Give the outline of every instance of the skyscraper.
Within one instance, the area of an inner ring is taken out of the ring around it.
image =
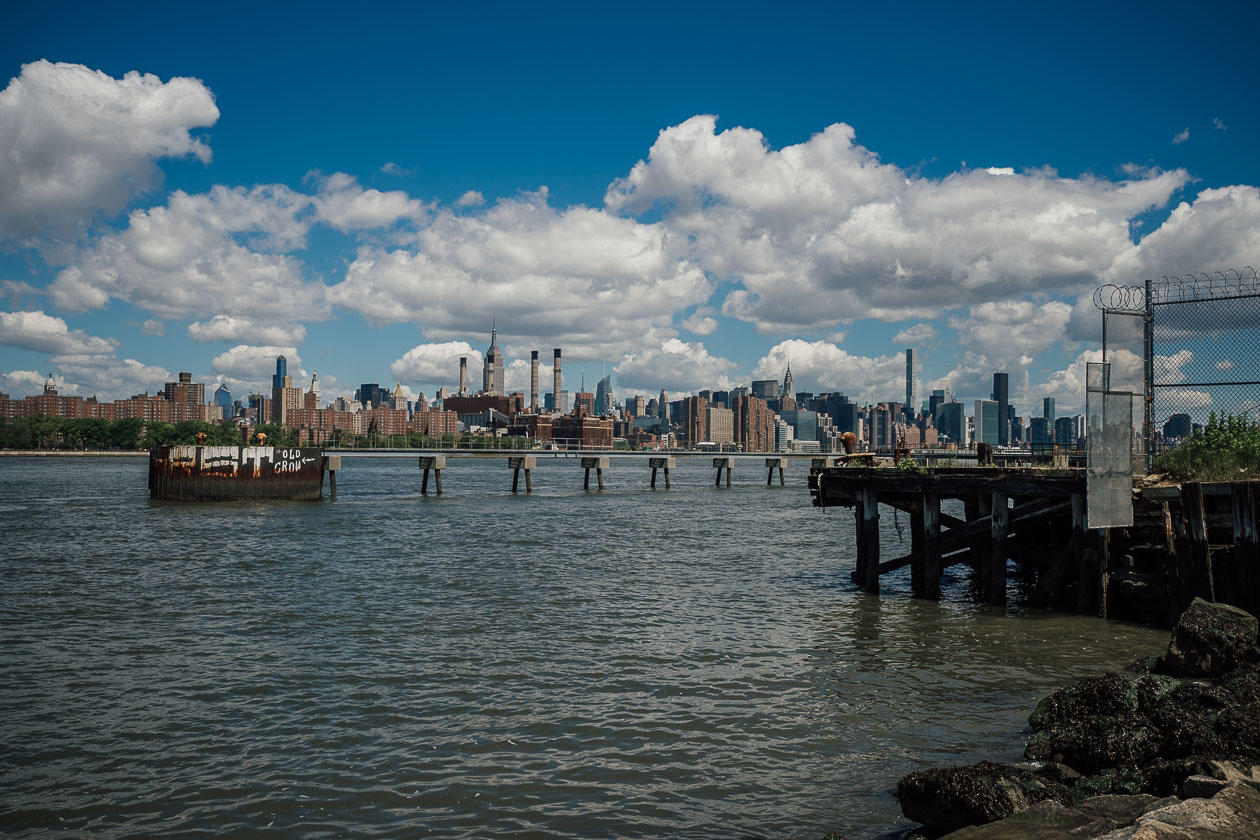
[[[561,348],[555,348],[553,358],[553,373],[552,410],[564,414],[567,410],[567,396],[562,388]]]
[[[916,411],[916,393],[914,371],[914,364],[915,350],[909,347],[906,351],[906,392],[905,411],[907,422],[913,421]]]
[[[228,419],[232,418],[233,408],[233,401],[230,389],[224,384],[220,384],[214,392],[213,400],[214,404],[223,410],[223,418]]]
[[[485,394],[501,396],[505,394],[504,385],[504,365],[502,352],[497,345],[497,326],[492,323],[492,336],[491,343],[486,353],[483,374],[483,390]]]
[[[992,441],[1000,445],[1006,445],[1010,444],[1009,425],[1009,375],[1004,372],[994,372],[993,377],[993,387],[992,400],[997,403],[996,424],[996,439]],[[977,441],[988,442],[981,435],[977,432]],[[979,425],[979,419],[977,415],[977,422]]]
[[[975,439],[977,443],[988,443],[992,445],[1000,444],[999,431],[1003,425],[999,420],[1000,404],[994,400],[976,400],[974,404],[975,418]],[[1005,373],[999,375],[1006,377]]]
[[[1052,425],[1055,418],[1055,397],[1043,397],[1043,417],[1051,422]]]
[[[795,408],[795,394],[792,374],[790,368],[790,363],[787,366],[782,388],[781,405],[786,409]]]
[[[539,394],[539,351],[533,350],[531,353],[531,383],[529,411],[533,414],[537,414],[539,410],[538,396]]]
[[[283,387],[285,377],[287,376],[287,359],[283,354],[276,357],[276,371],[273,377],[273,388]]]
[[[595,413],[599,415],[603,415],[611,413],[613,408],[615,383],[614,382],[614,374],[610,373],[602,378],[597,384],[595,395]]]

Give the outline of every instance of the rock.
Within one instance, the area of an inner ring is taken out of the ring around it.
[[[1071,789],[1073,801],[1090,801],[1107,798],[1125,798],[1146,792],[1148,785],[1146,775],[1138,769],[1130,768],[1119,770],[1108,768],[1092,776],[1081,779]]]
[[[1068,790],[1064,785],[1041,777],[1025,769],[989,762],[981,762],[972,766],[921,771],[907,775],[899,781],[896,793],[904,815],[909,819],[940,830],[951,831],[1004,818],[1044,800],[1068,801]]]
[[[1147,674],[1157,672],[1162,670],[1163,664],[1162,657],[1158,655],[1153,654],[1136,661],[1126,666],[1126,670],[1142,674]]]
[[[1224,789],[1210,799],[1190,799],[1150,811],[1139,817],[1134,824],[1098,836],[1096,840],[1254,840],[1260,836],[1260,792],[1246,786],[1236,785]]]
[[[1078,806],[1066,807],[1052,800],[1042,801],[1008,818],[984,825],[967,827],[946,835],[939,840],[1073,840],[1093,837],[1130,824],[1146,812],[1172,804],[1179,800],[1169,798],[1161,799],[1147,795],[1130,796],[1101,796],[1086,800]]]
[[[1106,715],[1110,716],[1137,711],[1136,693],[1132,691],[1130,681],[1121,674],[1113,672],[1081,680],[1072,687],[1059,690],[1040,701],[1028,720],[1035,732],[1053,724],[1074,721],[1086,716]]]
[[[1229,786],[1227,782],[1223,780],[1201,775],[1189,776],[1183,783],[1181,794],[1183,798],[1210,798],[1225,788]]]
[[[1208,602],[1196,597],[1183,613],[1174,628],[1165,659],[1164,666],[1168,673],[1179,676],[1200,677],[1220,676],[1247,660],[1247,650],[1256,645],[1260,627],[1256,617],[1234,606]]]
[[[1094,774],[1107,769],[1135,767],[1157,757],[1161,743],[1160,732],[1150,724],[1144,716],[1135,712],[1113,716],[1097,716],[1083,715],[1079,718],[1050,725],[1030,738],[1025,750],[1025,756],[1033,760],[1062,762],[1083,773]]]

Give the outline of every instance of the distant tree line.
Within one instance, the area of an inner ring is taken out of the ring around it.
[[[206,445],[238,445],[242,442],[240,432],[235,423],[226,420],[216,424],[197,421],[181,421],[175,424],[159,422],[146,423],[137,417],[113,421],[97,418],[34,417],[0,418],[0,448],[39,450],[143,450],[163,444],[195,444],[198,432],[206,433]]]

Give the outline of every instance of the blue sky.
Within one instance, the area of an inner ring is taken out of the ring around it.
[[[1024,409],[1053,394],[1064,411],[1082,403],[1083,362],[1096,347],[1099,320],[1087,297],[1095,286],[1260,262],[1260,162],[1254,152],[1260,73],[1248,51],[1260,13],[1242,3],[1129,7],[902,4],[893,10],[835,4],[478,4],[398,10],[382,4],[219,5],[208,11],[138,3],[121,10],[92,3],[11,11],[0,44],[0,318],[0,389],[16,397],[37,391],[50,370],[65,391],[112,398],[155,389],[180,369],[240,393],[265,381],[277,350],[304,376],[316,370],[329,397],[371,380],[426,391],[456,382],[458,356],[483,352],[493,317],[510,360],[509,387],[525,388],[528,350],[564,347],[568,388],[609,364],[625,392],[685,392],[781,375],[790,362],[799,390],[842,390],[862,400],[899,399],[905,346],[918,348],[920,394],[947,377],[960,398],[986,397],[993,370],[1010,371],[1012,399]]]

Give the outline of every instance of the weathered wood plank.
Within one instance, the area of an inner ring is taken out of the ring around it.
[[[1195,482],[1187,482],[1182,485],[1182,509],[1186,518],[1189,556],[1189,569],[1191,585],[1191,594],[1209,601],[1215,601],[1215,587],[1213,577],[1211,550],[1208,541],[1202,484]]]
[[[922,495],[923,584],[922,593],[924,597],[936,600],[940,598],[941,554],[941,531],[940,496],[925,490]]]
[[[986,570],[987,596],[988,603],[999,606],[1005,606],[1007,591],[1006,571],[1007,559],[1007,537],[1009,508],[1006,493],[994,492],[991,496],[991,545],[989,553],[989,563]]]

